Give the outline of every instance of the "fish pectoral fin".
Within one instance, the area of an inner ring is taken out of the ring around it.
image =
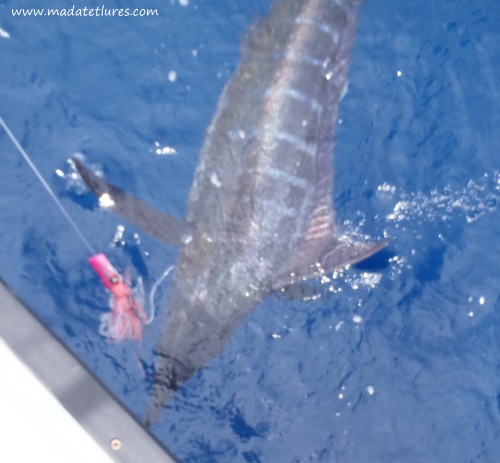
[[[78,158],[72,158],[76,168],[83,179],[91,191],[95,194],[98,199],[104,199],[102,195],[107,195],[106,200],[108,207],[130,222],[141,228],[156,238],[167,243],[175,245],[183,245],[189,237],[191,232],[190,226],[185,222],[174,217],[162,213],[152,208],[138,199],[126,193],[117,187],[106,182],[89,169]]]
[[[387,245],[388,241],[384,240],[373,243],[358,242],[348,237],[344,236],[340,238],[334,238],[328,245],[319,247],[314,245],[301,251],[293,260],[290,270],[275,280],[274,289],[279,290],[304,282],[309,279],[316,278],[332,272],[337,269],[363,261],[374,254]]]
[[[388,240],[384,240],[373,243],[374,242],[361,242],[353,240],[348,237],[343,237],[335,240],[330,247],[326,248],[324,253],[319,260],[319,267],[327,272],[331,272],[336,269],[340,268],[360,262],[370,257],[387,245]]]

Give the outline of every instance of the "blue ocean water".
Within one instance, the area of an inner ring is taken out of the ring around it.
[[[444,462],[497,462],[500,449],[500,304],[499,300],[500,94],[499,82],[500,8],[495,0],[405,1],[366,0],[360,11],[360,24],[351,66],[349,91],[342,103],[335,159],[337,220],[347,232],[391,240],[387,250],[372,260],[324,279],[325,296],[315,301],[284,300],[273,294],[237,329],[224,352],[193,378],[176,397],[152,431],[183,462]],[[74,176],[67,159],[78,152],[110,181],[158,209],[182,217],[202,141],[221,92],[240,58],[239,44],[249,23],[266,14],[270,0],[232,1],[146,2],[112,0],[106,7],[158,7],[159,16],[139,18],[12,17],[11,8],[72,7],[65,1],[2,0],[0,7],[0,111],[94,248],[105,251],[119,269],[130,267],[149,284],[176,258],[176,249],[159,242],[100,207]],[[137,417],[144,414],[163,308],[159,308],[158,321],[146,329],[142,344],[111,345],[98,335],[99,315],[107,310],[108,296],[86,262],[88,253],[5,136],[0,134],[0,275]],[[87,7],[103,5],[98,1],[84,0]]]

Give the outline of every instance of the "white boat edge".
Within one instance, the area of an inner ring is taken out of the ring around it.
[[[0,383],[0,461],[8,463],[40,462],[105,463],[111,462],[134,463],[176,463],[170,454],[116,399],[80,362],[31,312],[4,282],[0,279],[0,363],[3,371]]]
[[[71,463],[108,463],[114,461],[78,423],[23,363],[15,355],[5,342],[0,339],[0,362],[3,372],[0,384],[0,432],[2,444],[0,448],[0,461],[12,463],[34,462]]]

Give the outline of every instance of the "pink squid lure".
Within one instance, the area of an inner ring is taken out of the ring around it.
[[[148,321],[143,305],[138,299],[129,285],[129,283],[122,278],[103,253],[99,253],[88,258],[89,263],[99,276],[103,284],[111,293],[110,305],[111,311],[102,315],[99,333],[107,338],[111,341],[117,343],[126,340],[137,340],[141,338],[143,327]]]

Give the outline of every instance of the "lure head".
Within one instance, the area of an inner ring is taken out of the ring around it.
[[[99,276],[102,282],[106,288],[116,296],[119,296],[114,292],[123,285],[124,286],[122,278],[103,253],[99,253],[88,258],[90,264],[94,270]]]

